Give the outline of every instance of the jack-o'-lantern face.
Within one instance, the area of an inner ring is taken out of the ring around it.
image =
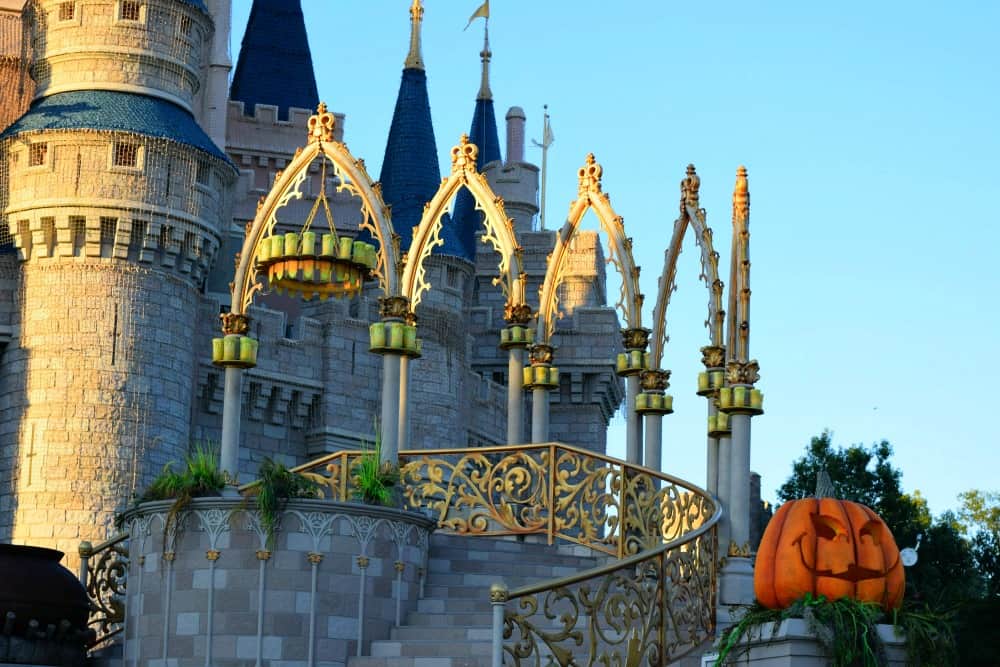
[[[834,599],[845,597],[877,603],[887,610],[900,606],[904,589],[904,573],[897,546],[887,526],[873,511],[863,505],[831,498],[809,498],[784,504],[769,523],[758,551],[754,579],[756,596],[761,603],[772,608],[784,608],[807,593]]]

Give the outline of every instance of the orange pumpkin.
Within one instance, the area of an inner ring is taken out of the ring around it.
[[[862,504],[826,497],[793,500],[782,505],[767,526],[758,550],[754,572],[755,595],[763,606],[775,609],[787,608],[792,602],[808,593],[833,600],[846,597],[878,604],[887,611],[901,605],[905,586],[905,576],[898,548],[888,527],[876,513]]]

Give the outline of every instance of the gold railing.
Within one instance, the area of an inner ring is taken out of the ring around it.
[[[611,563],[569,576],[510,591],[500,584],[490,589],[493,613],[493,666],[592,665],[663,665],[691,651],[714,635],[718,520],[722,509],[705,491],[672,476],[564,444],[541,444],[400,452],[399,459],[403,502],[408,508],[433,513],[440,529],[469,535],[545,534],[551,544],[558,538],[618,558]],[[362,452],[339,452],[296,468],[322,483],[329,496],[347,501],[353,493],[352,471]]]
[[[101,646],[123,630],[125,617],[125,592],[129,561],[129,554],[127,546],[128,533],[122,533],[94,547],[88,542],[82,542],[79,547],[80,563],[80,579],[87,593],[90,609],[88,619],[88,627],[94,631],[88,647],[93,648]]]
[[[403,451],[398,455],[403,502],[407,508],[432,513],[443,530],[472,535],[547,534],[550,543],[557,539],[583,545],[620,559],[686,536],[705,524],[717,509],[708,493],[678,478],[568,445],[547,443],[473,448]],[[353,496],[352,470],[364,452],[340,451],[295,468],[321,482],[330,497],[346,501]]]
[[[622,560],[567,577],[509,591],[498,585],[491,589],[491,602],[503,608],[503,615],[494,614],[494,667],[504,664],[538,666],[554,663],[560,665],[619,665],[623,667],[666,665],[701,645],[714,635],[715,598],[716,524],[721,513],[718,509],[704,525],[686,536]]]

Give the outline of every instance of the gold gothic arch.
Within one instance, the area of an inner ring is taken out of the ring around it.
[[[506,215],[502,199],[492,191],[485,176],[476,170],[478,147],[469,141],[467,135],[462,135],[459,144],[451,149],[451,174],[444,179],[431,201],[426,204],[419,225],[415,228],[402,275],[401,295],[409,300],[411,312],[415,310],[425,291],[432,286],[425,279],[424,261],[435,247],[443,244],[440,235],[442,219],[453,196],[464,186],[475,199],[475,209],[483,211],[485,231],[480,240],[489,243],[500,255],[499,276],[493,280],[495,285],[500,285],[507,300],[507,313],[525,309],[525,278],[522,266],[522,249],[515,237],[512,220]]]
[[[701,277],[709,291],[708,318],[705,323],[709,330],[710,346],[722,347],[726,315],[723,305],[724,284],[719,277],[718,265],[719,257],[713,246],[713,231],[707,226],[705,210],[699,206],[699,195],[700,179],[696,173],[694,165],[688,165],[686,177],[681,181],[680,215],[675,222],[670,244],[665,252],[663,272],[659,280],[657,300],[653,312],[653,330],[651,338],[650,363],[651,368],[660,368],[668,337],[666,316],[670,298],[675,288],[676,268],[684,237],[689,226],[693,228],[696,242],[699,246],[702,271]]]
[[[381,196],[381,188],[371,180],[365,168],[364,161],[353,156],[345,144],[334,140],[335,116],[327,110],[325,103],[321,103],[317,111],[308,121],[309,134],[307,146],[299,148],[287,168],[277,174],[274,185],[268,194],[259,204],[253,221],[248,225],[243,246],[236,259],[237,266],[232,289],[231,314],[244,315],[252,301],[254,293],[262,289],[263,285],[252,271],[260,240],[271,234],[277,221],[277,212],[291,200],[304,197],[300,187],[309,175],[309,167],[319,155],[332,164],[338,192],[345,191],[361,199],[363,218],[358,229],[369,231],[377,240],[381,247],[374,272],[385,295],[398,295],[400,287],[398,239],[392,228],[388,209]]]
[[[541,290],[537,327],[535,340],[539,343],[548,344],[552,334],[558,303],[557,292],[565,277],[564,271],[570,243],[577,232],[581,221],[588,208],[594,211],[608,239],[610,254],[609,261],[615,265],[622,277],[622,294],[616,306],[622,313],[628,329],[641,329],[641,312],[644,296],[639,290],[638,282],[640,269],[635,264],[632,254],[632,239],[625,236],[623,218],[614,211],[607,194],[602,191],[601,182],[603,171],[592,153],[587,156],[585,165],[578,170],[579,183],[578,198],[571,203],[567,221],[559,232],[556,245],[549,259],[545,277]]]

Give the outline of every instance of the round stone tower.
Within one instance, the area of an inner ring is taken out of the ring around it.
[[[0,136],[0,211],[15,240],[21,262],[21,280],[14,317],[15,336],[0,360],[0,405],[4,412],[0,433],[5,482],[0,487],[0,540],[53,546],[74,555],[80,539],[103,540],[114,514],[168,462],[181,460],[189,448],[192,387],[200,341],[193,340],[199,291],[219,245],[220,231],[228,216],[228,193],[236,175],[234,167],[199,126],[191,112],[213,23],[201,0],[35,0],[25,7],[37,94],[29,110]]]

